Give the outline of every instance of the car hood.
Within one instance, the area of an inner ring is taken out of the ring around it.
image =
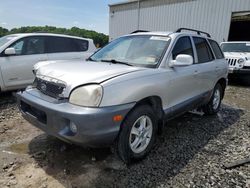
[[[250,59],[250,52],[248,53],[244,52],[246,53],[242,52],[224,52],[225,57],[228,58],[245,58]]]
[[[48,64],[44,63],[38,69],[36,73],[37,76],[51,81],[56,80],[63,82],[67,87],[65,91],[66,93],[71,91],[74,88],[80,85],[88,84],[93,83],[101,83],[112,78],[128,73],[143,70],[146,68],[127,66],[128,65],[115,64],[103,62],[80,61],[57,61],[59,62],[48,63]]]

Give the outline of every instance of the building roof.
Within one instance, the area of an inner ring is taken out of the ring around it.
[[[124,1],[117,3],[109,4],[109,6],[117,6],[127,4],[134,3],[140,1],[146,1],[144,0],[130,0],[128,1]]]

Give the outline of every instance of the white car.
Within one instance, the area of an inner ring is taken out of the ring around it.
[[[89,39],[64,35],[43,33],[29,33],[27,34],[16,34],[5,36],[0,39],[0,92],[5,91],[25,88],[25,87],[33,82],[34,78],[32,71],[33,67],[37,62],[51,60],[65,60],[80,59],[84,60],[94,53],[96,49],[92,39]]]
[[[229,70],[230,76],[239,76],[241,77],[246,76],[250,76],[250,42],[245,42],[241,41],[243,42],[225,42],[221,43],[221,48],[224,53],[224,54],[229,66]]]

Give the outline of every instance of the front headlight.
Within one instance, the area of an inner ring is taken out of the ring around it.
[[[93,85],[88,85],[76,88],[72,92],[69,99],[69,102],[76,105],[88,107],[95,107],[99,106],[100,103],[102,98],[103,92],[102,86],[95,84],[91,84]]]
[[[245,63],[244,62],[244,60],[245,59],[242,58],[238,59],[238,63],[241,64]]]

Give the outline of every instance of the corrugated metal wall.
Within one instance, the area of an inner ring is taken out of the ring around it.
[[[185,27],[203,30],[208,32],[219,42],[228,39],[232,13],[237,12],[250,11],[250,0],[144,0],[140,2],[140,8],[138,12],[138,2],[132,2],[118,5],[110,6],[109,34],[111,40],[117,37],[131,32],[137,29],[155,31],[173,31],[181,27]],[[138,17],[139,19],[139,29],[138,26]]]

